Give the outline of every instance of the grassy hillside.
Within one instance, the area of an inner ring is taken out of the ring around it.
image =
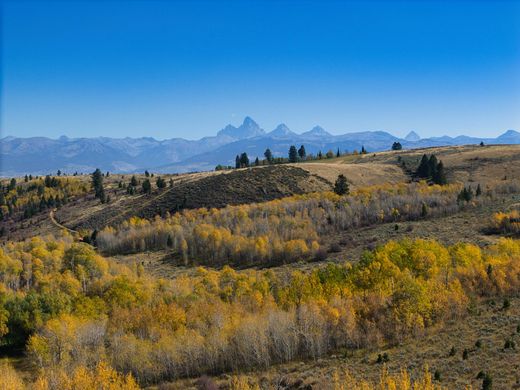
[[[309,389],[372,388],[383,371],[384,382],[419,380],[418,389],[481,387],[484,375],[492,376],[493,388],[515,388],[518,384],[520,329],[518,211],[520,207],[520,148],[516,146],[469,146],[346,156],[310,162],[181,175],[164,175],[166,188],[157,188],[155,176],[136,175],[136,191],[127,191],[132,175],[105,175],[105,191],[111,200],[103,205],[94,195],[88,176],[62,178],[41,187],[41,181],[20,179],[7,194],[13,212],[1,223],[6,232],[0,255],[0,354],[14,358],[15,370],[0,364],[0,387],[20,377],[34,389],[86,388],[111,376],[117,388],[208,389],[291,388]],[[450,184],[440,186],[418,181],[412,173],[423,154],[435,154],[444,163]],[[351,194],[339,196],[330,191],[339,173],[348,176]],[[42,201],[46,202],[25,219],[26,205]],[[78,241],[98,229],[92,246]],[[151,194],[141,193],[141,184],[148,179],[152,182]],[[470,185],[472,195],[468,200],[459,197]]]

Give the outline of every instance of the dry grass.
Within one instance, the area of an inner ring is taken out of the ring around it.
[[[321,177],[334,184],[339,174],[345,175],[353,188],[385,183],[397,183],[409,180],[401,168],[394,164],[380,164],[376,163],[358,164],[350,164],[340,159],[333,159],[339,161],[327,162],[312,162],[301,164],[295,164],[313,174]]]

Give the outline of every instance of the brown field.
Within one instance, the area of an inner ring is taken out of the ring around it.
[[[400,167],[395,164],[387,163],[377,163],[355,164],[344,161],[337,161],[333,162],[310,162],[302,164],[293,164],[311,173],[327,180],[333,184],[340,173],[347,177],[353,188],[367,186],[384,183],[396,183],[410,180]]]

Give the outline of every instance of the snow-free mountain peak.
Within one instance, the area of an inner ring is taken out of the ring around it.
[[[293,136],[296,134],[290,130],[284,123],[280,123],[274,130],[267,134],[270,136],[275,137],[284,137]]]
[[[228,125],[223,129],[218,132],[217,136],[227,136],[236,139],[244,139],[264,135],[265,131],[250,117],[246,116],[242,124],[238,128],[232,125]]]
[[[332,135],[326,131],[320,126],[315,126],[310,130],[301,134],[302,136],[307,137],[328,137]]]
[[[512,143],[516,143],[520,142],[520,134],[518,131],[512,130],[508,130],[501,135],[496,139],[502,142]]]
[[[406,137],[405,136],[405,140],[412,142],[415,142],[420,140],[422,138],[414,131],[410,131]]]

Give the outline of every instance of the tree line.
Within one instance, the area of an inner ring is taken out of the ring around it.
[[[295,145],[291,145],[288,152],[287,157],[275,157],[269,147],[265,150],[263,159],[256,157],[254,161],[251,161],[246,151],[236,156],[234,169],[245,168],[255,166],[261,166],[274,164],[297,163],[297,162],[318,160],[325,159],[330,159],[335,157],[339,157],[349,154],[346,152],[341,152],[338,147],[336,152],[330,150],[325,153],[320,151],[315,155],[307,153],[304,145],[301,145],[298,149]],[[233,169],[233,166],[225,166],[220,164],[216,166],[215,170]],[[360,152],[354,150],[352,154],[356,155],[360,153],[363,154],[367,154],[367,151],[363,145]]]

